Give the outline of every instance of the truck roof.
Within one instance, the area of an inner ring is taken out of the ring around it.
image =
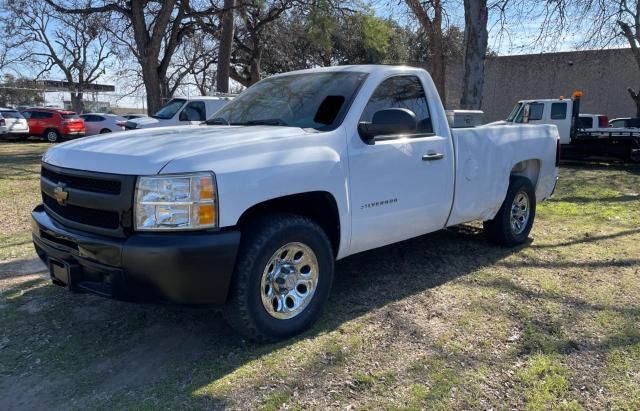
[[[566,99],[532,99],[520,100],[517,102],[522,103],[534,103],[557,102],[562,102],[571,101],[571,99],[564,98]]]
[[[283,73],[274,76],[282,76],[306,73],[329,72],[356,72],[369,73],[369,74],[382,71],[405,71],[409,70],[414,71],[427,71],[418,67],[402,65],[392,65],[370,64],[368,65],[350,65],[336,66],[322,67],[300,70]]]
[[[190,101],[195,100],[225,100],[230,100],[232,96],[192,96],[188,97],[182,96],[176,96],[172,98],[175,99],[182,99]]]

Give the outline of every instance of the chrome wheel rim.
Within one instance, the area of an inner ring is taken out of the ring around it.
[[[55,142],[57,139],[57,133],[51,131],[47,133],[47,138],[49,142]]]
[[[261,298],[264,308],[270,316],[279,319],[291,319],[304,311],[314,296],[317,286],[319,272],[317,257],[310,247],[302,243],[292,242],[281,247],[272,255],[264,269],[261,279]]]
[[[530,217],[530,203],[528,194],[523,191],[517,193],[512,204],[511,211],[511,220],[510,218],[512,232],[516,235],[522,234],[525,230]]]

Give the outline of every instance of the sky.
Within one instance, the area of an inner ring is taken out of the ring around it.
[[[532,53],[568,51],[577,49],[583,34],[578,31],[571,33],[567,33],[544,43],[535,41],[539,33],[540,27],[543,21],[541,17],[535,15],[540,11],[535,9],[539,3],[531,2],[534,8],[527,18],[514,18],[508,15],[506,30],[500,30],[500,24],[496,13],[490,13],[489,26],[489,48],[499,55],[530,54]],[[372,11],[381,18],[392,18],[401,24],[410,26],[416,24],[415,19],[406,9],[399,0],[372,0]],[[108,72],[99,82],[105,84],[116,84],[116,92],[107,99],[104,95],[99,96],[99,100],[107,100],[120,107],[143,108],[145,104],[143,88],[138,95],[118,99],[115,95],[126,93],[123,87],[118,86],[119,80],[114,72]],[[448,11],[446,15],[446,24],[460,27],[464,26],[464,10],[462,6],[462,0],[444,0]],[[69,100],[69,96],[64,93],[48,93],[47,98],[47,104],[61,104],[63,99]],[[50,77],[55,79],[55,73]],[[194,94],[198,93],[194,90]]]

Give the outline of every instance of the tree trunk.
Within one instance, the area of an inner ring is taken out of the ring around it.
[[[72,111],[73,111],[81,115],[84,111],[83,93],[79,92],[72,92],[71,95],[71,103]]]
[[[419,0],[405,0],[405,2],[417,18],[421,26],[427,35],[429,53],[431,58],[431,76],[440,95],[443,104],[446,104],[446,57],[444,49],[444,38],[442,29],[443,17],[443,12],[441,0],[430,0],[424,4]],[[427,9],[433,10],[433,16],[430,16]]]
[[[460,103],[462,109],[468,109],[477,110],[481,109],[482,104],[485,69],[485,63],[488,41],[488,32],[487,27],[488,17],[487,0],[464,0],[465,16],[464,57],[464,72],[462,97]]]
[[[444,42],[441,27],[435,29],[430,36],[430,52],[432,60],[431,61],[431,75],[443,103],[446,105],[446,58],[443,46]]]
[[[256,83],[261,80],[261,67],[260,69],[261,62],[262,50],[260,45],[257,45],[252,54],[250,64],[250,84],[252,85]]]
[[[162,99],[160,87],[160,81],[156,65],[147,63],[143,67],[143,79],[146,93],[147,107],[148,114],[151,115],[155,114],[162,106]]]
[[[640,117],[640,90],[639,92],[635,92],[632,88],[628,88],[628,93],[629,91],[630,96],[636,105],[636,117]]]
[[[618,25],[620,26],[623,35],[627,40],[631,48],[633,56],[639,68],[640,66],[640,49],[638,46],[638,36],[640,36],[640,33],[636,30],[635,34],[632,28],[626,23],[618,20]],[[631,97],[636,105],[636,117],[640,117],[640,88],[638,92],[636,92],[629,86],[628,91]],[[640,4],[638,4],[639,9],[640,8]]]
[[[222,26],[219,49],[216,79],[216,91],[224,93],[229,93],[230,64],[235,27],[234,26],[234,20],[236,1],[234,0],[224,0],[224,6],[225,10],[222,19]]]

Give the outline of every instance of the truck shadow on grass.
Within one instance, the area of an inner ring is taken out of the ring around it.
[[[336,329],[346,322],[385,305],[438,286],[470,273],[483,266],[493,264],[518,250],[493,247],[486,243],[481,230],[467,226],[451,229],[357,255],[338,262],[333,289],[325,312],[317,326],[298,338],[271,345],[260,345],[247,342],[233,332],[215,310],[159,305],[140,305],[108,300],[86,294],[70,294],[66,290],[50,285],[46,278],[32,279],[5,287],[0,298],[0,323],[6,336],[0,354],[0,396],[6,404],[16,407],[51,404],[76,407],[103,401],[110,402],[124,400],[119,393],[123,390],[133,394],[129,400],[135,402],[138,394],[166,381],[179,381],[183,386],[182,394],[190,398],[194,388],[219,380],[248,362],[301,341]],[[201,399],[208,406],[224,406],[224,399],[204,394]]]
[[[302,336],[275,344],[260,345],[245,341],[230,329],[215,310],[172,306],[129,304],[84,294],[70,294],[63,289],[49,285],[45,278],[25,277],[25,281],[10,285],[0,290],[0,397],[6,408],[44,408],[49,405],[60,408],[165,406],[173,407],[222,408],[230,404],[228,392],[234,385],[230,375],[251,379],[240,370],[255,360],[284,355],[295,346],[340,329],[344,324],[384,306],[453,281],[466,281],[474,272],[495,264],[509,266],[503,260],[520,250],[495,247],[487,243],[481,230],[474,226],[461,226],[350,257],[337,263],[335,280],[325,313],[316,326]],[[525,353],[540,349],[563,352],[584,347],[559,335],[543,321],[516,313],[518,321],[532,337],[523,338],[521,351]],[[288,373],[294,377],[300,373],[319,373],[317,367],[338,367],[342,364],[340,347],[325,346],[318,354],[322,361],[312,358],[306,367]],[[562,296],[542,294],[531,296],[529,291],[509,282],[489,282],[479,285],[532,298],[564,300]],[[411,324],[389,318],[392,333],[412,334]],[[636,341],[638,335],[620,336],[620,344]],[[584,306],[589,303],[576,300],[572,304]],[[257,388],[248,386],[243,391],[252,392]],[[625,313],[636,318],[638,312]],[[594,310],[612,309],[593,306]]]

